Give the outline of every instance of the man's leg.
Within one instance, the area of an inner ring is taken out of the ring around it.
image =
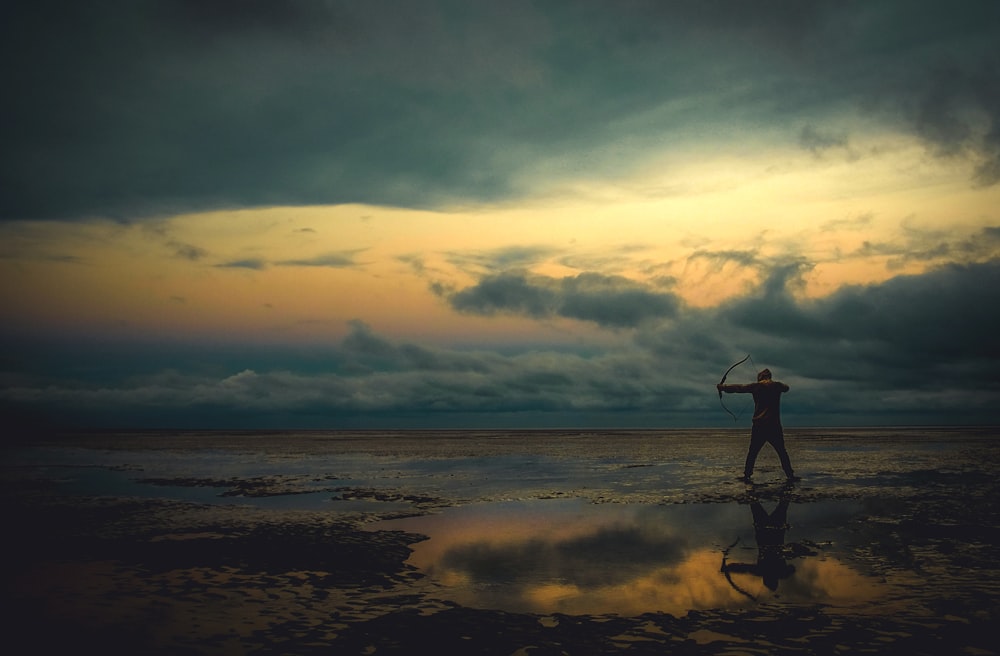
[[[764,436],[759,433],[754,426],[751,432],[751,438],[744,468],[744,477],[749,479],[752,475],[756,459],[766,440]]]
[[[771,436],[770,441],[777,453],[782,467],[788,479],[794,478],[794,474],[788,453],[783,438],[783,430],[779,429],[776,433]]]

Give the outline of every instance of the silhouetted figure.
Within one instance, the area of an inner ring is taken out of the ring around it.
[[[786,561],[784,540],[787,527],[787,512],[790,501],[786,498],[782,498],[776,508],[769,515],[757,500],[751,502],[751,510],[753,515],[755,538],[758,549],[757,563],[727,563],[728,549],[723,554],[722,571],[730,583],[736,590],[752,599],[757,599],[752,595],[738,587],[731,578],[732,573],[752,574],[761,578],[765,587],[772,591],[776,591],[780,580],[787,578],[794,573],[795,568]]]
[[[752,393],[755,404],[750,444],[744,467],[744,481],[750,482],[757,456],[765,443],[770,443],[777,453],[784,471],[789,480],[796,480],[784,442],[783,431],[780,418],[780,399],[782,393],[789,391],[789,385],[773,380],[769,369],[765,369],[758,373],[756,383],[746,384],[720,384],[716,386],[720,392],[733,393]]]

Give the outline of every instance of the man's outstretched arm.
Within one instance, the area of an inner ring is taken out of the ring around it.
[[[752,393],[754,385],[750,384],[717,384],[717,391],[728,393]]]

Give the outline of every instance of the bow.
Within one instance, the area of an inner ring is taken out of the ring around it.
[[[746,357],[729,367],[720,380],[719,385],[725,384],[728,374],[736,367],[750,359],[750,353]],[[720,403],[725,411],[733,417],[734,423],[737,421],[737,417],[732,413],[724,403],[722,396],[723,392],[720,388],[718,391]]]

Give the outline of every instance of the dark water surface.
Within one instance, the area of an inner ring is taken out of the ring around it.
[[[1000,619],[1000,432],[990,428],[788,429],[787,444],[800,481],[787,486],[772,450],[764,448],[752,487],[738,481],[747,442],[745,430],[608,431],[191,432],[95,433],[36,440],[5,447],[0,477],[11,519],[6,594],[22,612],[19,627],[59,623],[67,640],[125,635],[123,651],[156,647],[167,653],[405,653],[429,640],[451,640],[466,653],[607,653],[696,647],[708,653],[853,653],[905,647],[910,653],[996,653],[984,633]]]

